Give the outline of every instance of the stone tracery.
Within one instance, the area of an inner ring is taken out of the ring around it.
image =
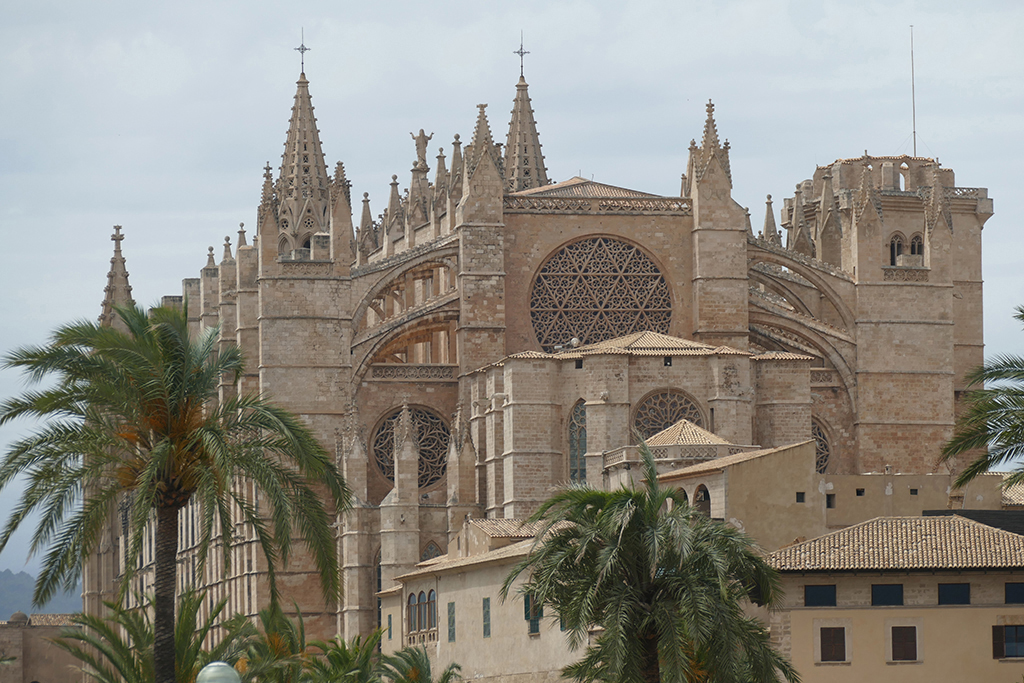
[[[686,419],[699,427],[704,427],[703,418],[697,405],[688,397],[680,392],[668,390],[650,395],[640,403],[635,412],[632,423],[632,428],[640,440],[645,440],[678,422],[682,419]]]
[[[444,420],[428,409],[417,407],[410,407],[411,418],[416,431],[419,448],[418,481],[420,488],[425,488],[437,482],[445,475],[450,431]],[[380,422],[371,441],[371,447],[378,470],[390,481],[394,482],[394,448],[395,430],[401,415],[401,409],[397,408]]]
[[[530,305],[533,327],[540,345],[549,353],[556,346],[569,344],[574,337],[585,343],[593,343],[635,332],[647,330],[665,333],[669,331],[672,300],[665,278],[653,260],[633,245],[606,237],[596,237],[571,243],[554,254],[541,266],[532,289]]]

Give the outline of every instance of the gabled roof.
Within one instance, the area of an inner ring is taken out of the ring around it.
[[[645,444],[650,447],[685,445],[728,445],[730,442],[708,431],[685,419],[681,420],[645,440]]]
[[[659,356],[708,355],[740,355],[749,356],[749,353],[724,346],[715,347],[707,344],[650,331],[643,331],[562,351],[554,355],[558,358],[576,358],[589,355],[622,354],[642,356],[647,355]]]
[[[668,472],[659,475],[659,479],[670,479],[697,474],[719,471],[736,464],[752,460],[790,449],[801,444],[791,444],[789,445],[766,449],[753,450],[734,454],[706,461]]]
[[[1024,506],[1024,484],[1015,484],[1002,489],[1002,506]],[[1004,475],[1004,480],[1010,475],[1008,473]]]
[[[469,522],[492,538],[532,538],[544,527],[545,523],[539,522],[530,522],[525,519],[509,518],[474,519]]]
[[[538,197],[587,198],[643,198],[658,197],[659,195],[637,191],[597,182],[580,177],[574,177],[565,181],[533,188],[514,193],[513,196]]]
[[[1024,536],[993,528],[959,516],[947,517],[879,517],[769,554],[766,559],[770,565],[780,571],[883,571],[997,569],[1024,568]]]
[[[439,557],[437,562],[427,565],[421,564],[413,571],[394,578],[400,582],[420,577],[439,574],[466,567],[497,562],[510,562],[529,553],[533,545],[533,539],[527,539],[497,549],[465,557],[451,559],[446,555]]]
[[[811,361],[815,358],[806,355],[790,352],[769,351],[752,356],[751,360],[760,361]]]

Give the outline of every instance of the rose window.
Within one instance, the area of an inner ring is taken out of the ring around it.
[[[664,277],[652,259],[637,248],[625,242],[605,237],[580,240],[566,246],[550,257],[539,270],[531,292],[530,307],[533,327],[539,343],[545,351],[552,352],[555,346],[568,346],[574,337],[586,345],[640,331],[668,333],[671,316],[671,295]]]
[[[684,419],[698,426],[703,428],[703,419],[699,409],[695,403],[681,392],[666,391],[649,396],[637,407],[633,420],[633,429],[640,440],[645,440]]]
[[[420,454],[418,466],[418,483],[420,488],[427,487],[439,481],[445,475],[447,454],[450,437],[449,428],[441,418],[425,408],[409,407],[411,419],[417,434]],[[379,471],[388,479],[394,483],[394,451],[395,431],[401,418],[402,408],[393,411],[379,423],[371,442],[371,449]]]

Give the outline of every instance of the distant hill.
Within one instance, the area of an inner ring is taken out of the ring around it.
[[[57,594],[51,601],[41,608],[33,608],[31,602],[36,578],[25,572],[14,573],[9,570],[2,570],[0,574],[0,620],[7,620],[15,611],[21,611],[26,614],[39,613],[73,613],[82,611],[81,586],[70,593]]]

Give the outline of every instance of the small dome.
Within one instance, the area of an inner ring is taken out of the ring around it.
[[[24,613],[20,611],[15,611],[17,612],[13,613],[9,620],[10,623],[25,623],[29,622],[29,617]]]

